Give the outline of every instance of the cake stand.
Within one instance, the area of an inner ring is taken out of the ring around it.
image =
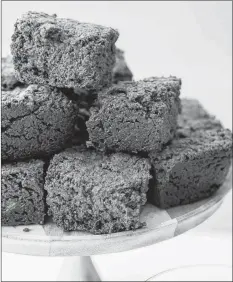
[[[64,261],[64,266],[61,271],[60,281],[100,281],[98,274],[93,265],[90,256],[101,254],[121,252],[151,245],[174,237],[183,233],[200,224],[214,213],[220,206],[224,197],[232,189],[232,171],[231,169],[225,182],[215,194],[209,198],[192,204],[177,207],[164,210],[158,208],[148,203],[144,208],[141,215],[141,220],[146,222],[147,226],[142,229],[106,235],[93,235],[83,232],[65,232],[49,220],[43,225],[37,225],[10,227],[2,227],[2,250],[6,252],[29,255],[42,256],[75,256]],[[25,227],[30,228],[29,232],[24,231]]]

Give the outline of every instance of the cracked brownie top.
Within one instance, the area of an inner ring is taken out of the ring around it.
[[[74,135],[78,112],[77,106],[73,101],[69,100],[61,90],[47,86],[31,85],[24,88],[16,88],[11,91],[2,91],[2,121],[1,125],[2,135],[1,143],[2,149],[2,159],[7,160],[14,160],[23,159],[28,157],[49,155],[58,150],[63,148],[70,138]]]

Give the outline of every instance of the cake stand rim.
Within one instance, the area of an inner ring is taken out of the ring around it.
[[[121,252],[151,245],[177,236],[191,229],[205,221],[208,218],[220,207],[225,197],[232,189],[232,170],[226,180],[216,193],[205,200],[199,201],[201,205],[194,209],[178,216],[171,217],[163,222],[151,228],[146,227],[138,230],[121,232],[110,234],[99,235],[87,234],[82,234],[74,236],[64,236],[66,235],[57,236],[42,234],[28,235],[28,233],[9,233],[4,232],[4,227],[2,227],[2,251],[12,253],[41,256],[72,256],[76,255],[87,256],[100,254]],[[191,207],[192,204],[179,207]],[[20,246],[20,244],[24,245],[25,249]],[[173,209],[173,208],[166,210],[166,212]],[[119,248],[115,247],[115,243]],[[40,245],[42,248],[40,251]],[[67,245],[67,251],[65,250]]]

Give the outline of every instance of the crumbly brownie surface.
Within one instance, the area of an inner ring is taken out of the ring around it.
[[[194,132],[201,130],[221,129],[223,127],[220,121],[218,120],[213,116],[208,113],[203,107],[198,100],[192,99],[188,99],[184,98],[182,99],[181,100],[182,112],[178,117],[178,121],[177,136],[183,138],[183,137],[187,137]]]
[[[112,71],[115,61],[115,43],[118,37],[118,32],[113,29],[97,25],[86,23],[81,23],[77,21],[69,19],[57,18],[56,15],[50,15],[43,13],[29,12],[21,18],[17,20],[12,40],[11,49],[17,77],[19,80],[28,84],[49,84],[50,86],[71,88],[76,87],[88,90],[97,90],[110,84],[112,79]]]
[[[86,124],[90,139],[94,146],[100,150],[112,151],[137,152],[147,152],[155,150],[157,151],[161,150],[162,145],[167,143],[174,137],[177,124],[177,117],[180,110],[180,103],[179,96],[180,94],[181,80],[174,77],[164,78],[158,78],[154,77],[136,82],[125,82],[112,87],[105,91],[102,91],[98,96],[99,104],[91,109],[91,114],[90,118]]]
[[[139,219],[141,207],[146,203],[146,194],[150,177],[150,165],[147,159],[120,153],[107,155],[81,147],[74,147],[54,156],[47,171],[45,187],[48,193],[47,199],[47,203],[49,207],[49,212],[53,217],[54,222],[65,230],[71,230],[88,231],[95,234],[103,234],[136,229],[143,226]]]
[[[44,168],[43,170],[44,163],[39,160],[31,160],[27,162],[19,162],[8,164],[2,165],[1,176],[1,203],[2,225],[14,226],[18,225],[37,224],[43,224],[44,220],[45,212],[45,203],[43,185],[44,187]]]
[[[232,135],[229,130],[221,129],[196,131],[191,137],[176,139],[159,154],[155,153],[149,154],[153,165],[155,181],[154,185],[150,189],[148,196],[148,200],[162,208],[166,208],[183,204],[187,204],[208,197],[214,193],[224,181],[230,167],[232,151]]]
[[[22,86],[22,83],[17,80],[15,76],[14,65],[13,67],[12,57],[10,56],[6,56],[8,57],[2,58],[2,62],[1,79],[1,90],[11,90],[17,87],[18,86]]]
[[[2,120],[1,127],[2,133],[1,144],[2,160],[15,160],[37,156],[38,157],[49,155],[63,148],[67,141],[72,137],[77,117],[77,112],[76,105],[65,96],[60,90],[46,86],[32,85],[24,88],[16,88],[11,91],[2,91]]]
[[[116,61],[113,70],[113,83],[117,83],[121,81],[131,81],[133,77],[133,75],[127,64],[125,60],[124,52],[121,50],[117,48],[116,51]]]

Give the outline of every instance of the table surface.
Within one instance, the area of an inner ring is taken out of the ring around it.
[[[221,187],[214,195],[207,199],[191,204],[163,210],[156,207],[148,203],[144,208],[141,215],[141,220],[148,224],[145,228],[134,231],[123,232],[106,235],[93,235],[89,233],[75,231],[69,232],[65,232],[50,221],[43,225],[37,225],[10,227],[2,227],[2,250],[6,252],[40,256],[87,256],[110,253],[115,253],[134,249],[151,245],[172,238],[185,232],[193,228],[201,223],[213,214],[221,204],[224,197],[232,188],[232,169],[225,182]],[[26,227],[30,228],[29,232],[22,231]]]

